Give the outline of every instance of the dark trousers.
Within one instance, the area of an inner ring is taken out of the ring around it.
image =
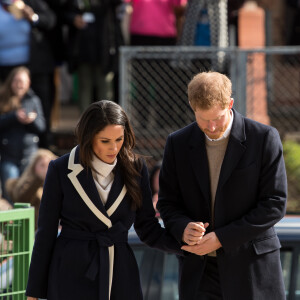
[[[221,289],[219,277],[219,274],[217,262],[217,258],[215,257],[209,257],[209,255],[206,259],[206,263],[204,272],[199,286],[197,295],[196,299],[199,300],[221,300],[223,299]]]

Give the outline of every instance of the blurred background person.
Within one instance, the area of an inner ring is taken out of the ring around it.
[[[29,162],[30,156],[38,150],[39,134],[45,130],[46,124],[40,99],[33,91],[30,87],[30,71],[25,67],[19,67],[12,70],[0,90],[0,168],[0,176],[3,195],[5,199],[10,200],[5,189],[5,183],[8,178],[14,178],[19,177]]]
[[[37,228],[37,223],[38,215],[43,188],[44,183],[46,175],[50,161],[55,159],[58,157],[53,153],[46,149],[39,149],[33,156],[30,161],[30,162],[20,177],[16,178],[11,178],[6,181],[6,190],[9,197],[12,202],[19,202],[30,203],[35,209],[35,228]]]
[[[78,89],[79,107],[83,112],[91,102],[91,99],[111,99],[116,100],[118,96],[117,94],[118,80],[118,52],[119,46],[124,44],[123,39],[120,19],[117,13],[119,7],[122,3],[122,0],[67,0],[69,4],[66,16],[70,25],[68,36],[68,66],[71,73],[77,72],[78,78]]]
[[[41,100],[46,123],[46,129],[40,136],[39,146],[43,148],[48,148],[51,142],[51,121],[55,95],[54,73],[56,65],[54,51],[55,45],[53,44],[52,31],[55,27],[57,18],[54,12],[44,0],[24,0],[25,6],[28,10],[24,10],[24,17],[30,22],[32,30],[31,31],[31,46],[29,67],[31,74],[31,86],[34,92],[38,95]]]
[[[58,67],[65,63],[66,59],[67,44],[66,43],[66,32],[68,20],[68,0],[44,0],[55,15],[56,19],[54,26],[51,26],[48,35],[47,35],[51,44],[55,62],[55,66]]]
[[[184,20],[182,26],[182,30],[180,38],[178,40],[178,45],[192,45],[207,46],[211,46],[211,29],[210,31],[211,23],[211,14],[214,10],[208,5],[212,6],[215,4],[215,0],[211,1],[205,0],[188,0],[184,16]]]
[[[175,46],[178,34],[177,25],[177,21],[184,11],[186,0],[124,0],[130,6],[132,11],[130,17],[129,27],[130,45],[133,46]],[[167,85],[163,85],[164,95],[158,92],[155,75],[150,73],[140,76],[138,63],[134,61],[132,65],[134,71],[132,77],[131,88],[134,96],[135,108],[133,115],[135,120],[141,128],[146,128],[150,126],[160,126],[161,117],[153,113],[152,107],[159,105],[163,114],[168,116],[170,112],[173,116],[173,109],[169,103],[173,103],[173,98]],[[162,67],[169,66],[169,59],[159,59],[147,58],[144,65],[158,65]]]
[[[55,94],[54,76],[55,62],[53,46],[51,36],[51,31],[54,27],[56,23],[56,16],[44,0],[0,0],[2,4],[0,12],[0,70],[2,82],[6,78],[9,73],[14,67],[22,65],[26,66],[30,69],[31,75],[31,87],[41,100],[46,122],[46,129],[40,136],[40,146],[48,148],[50,141],[51,117]],[[1,60],[1,49],[2,49],[4,61]],[[6,59],[5,54],[10,57],[10,61]],[[19,59],[17,53],[21,53]]]
[[[132,46],[143,45],[175,45],[177,38],[177,20],[183,15],[185,6],[187,0],[125,0],[125,2],[130,3],[132,7],[132,11],[130,23],[130,43]]]
[[[215,46],[224,47],[229,45],[234,46],[238,44],[237,39],[229,41],[229,31],[234,30],[236,39],[238,35],[238,12],[246,0],[188,0],[182,23],[182,31],[178,41],[179,45]],[[220,26],[222,24],[220,31],[217,30]]]
[[[8,10],[12,2],[9,0],[0,0],[0,84],[4,81],[11,70],[17,66],[26,65],[29,63],[30,51],[30,42],[31,26],[29,22],[19,14],[15,15]]]

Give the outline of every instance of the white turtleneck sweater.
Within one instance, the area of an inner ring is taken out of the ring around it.
[[[111,189],[113,181],[114,181],[114,175],[112,171],[116,165],[117,164],[117,160],[116,158],[113,164],[108,164],[102,161],[96,156],[94,155],[91,163],[94,169],[92,172],[94,181],[102,202],[104,206],[105,205],[107,201],[108,195]]]

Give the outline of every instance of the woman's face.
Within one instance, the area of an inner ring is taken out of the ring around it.
[[[11,84],[11,88],[14,95],[21,99],[26,93],[28,90],[30,86],[30,79],[28,75],[25,71],[19,71],[14,77]]]
[[[123,144],[124,140],[124,127],[120,125],[107,125],[103,130],[98,132],[94,137],[92,143],[93,152],[98,158],[104,162],[109,164],[113,164]]]

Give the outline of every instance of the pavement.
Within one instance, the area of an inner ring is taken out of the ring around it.
[[[69,152],[76,144],[74,133],[74,131],[79,120],[81,113],[77,106],[73,104],[61,104],[54,108],[51,132],[52,134],[51,144],[49,149],[59,156]]]
[[[69,131],[73,131],[80,117],[80,111],[77,106],[78,105],[72,104],[59,104],[54,110],[54,114],[52,123],[52,131],[55,132]]]

